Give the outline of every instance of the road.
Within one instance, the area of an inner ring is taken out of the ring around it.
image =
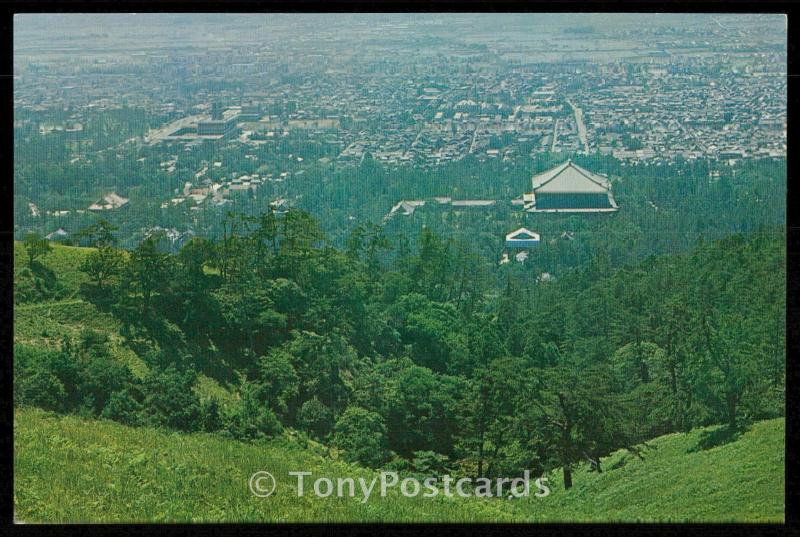
[[[554,123],[553,132],[553,137],[551,145],[551,153],[554,153],[555,151],[556,144],[558,135],[558,129],[559,119],[556,119]]]
[[[584,147],[584,149],[587,154],[589,153],[589,149],[586,130],[582,115],[582,109],[577,107],[569,100],[567,100],[568,104],[570,105],[573,110],[578,131],[579,138]]]

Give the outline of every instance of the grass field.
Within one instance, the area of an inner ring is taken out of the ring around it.
[[[347,465],[285,438],[256,445],[227,440],[212,435],[167,433],[145,428],[130,428],[111,422],[58,416],[34,409],[18,409],[15,414],[15,465],[14,498],[16,518],[26,522],[227,522],[354,521],[432,522],[673,521],[765,521],[784,521],[784,419],[757,422],[737,440],[706,449],[699,448],[705,439],[721,429],[714,428],[664,436],[648,442],[643,461],[623,451],[604,459],[605,470],[600,474],[577,469],[574,488],[564,492],[558,472],[550,478],[551,495],[543,498],[501,499],[453,498],[405,498],[394,486],[385,498],[375,494],[364,504],[358,498],[320,498],[308,493],[299,498],[289,471],[312,471],[315,477],[377,477],[377,473]],[[271,472],[278,481],[276,492],[268,498],[254,497],[248,490],[248,478],[259,469]]]

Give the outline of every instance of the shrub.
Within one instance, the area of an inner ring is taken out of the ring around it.
[[[331,410],[321,402],[315,397],[302,404],[297,418],[299,426],[318,439],[325,437],[330,431],[333,425],[333,418]]]
[[[192,370],[179,371],[172,367],[163,370],[153,369],[145,379],[143,386],[145,395],[143,404],[149,424],[185,431],[197,431],[200,427],[200,402],[193,390],[196,376]]]
[[[66,396],[63,384],[55,375],[46,369],[39,366],[35,366],[26,370],[24,374],[15,378],[14,387],[14,403],[19,406],[30,405],[53,411],[63,411]]]
[[[218,403],[215,398],[201,400],[200,406],[200,430],[207,432],[213,432],[221,430],[223,427],[222,420]]]
[[[283,429],[281,423],[272,411],[266,405],[260,404],[257,396],[258,386],[253,383],[245,383],[240,390],[241,397],[236,403],[225,409],[222,418],[224,435],[240,440],[251,440],[266,437],[272,437],[280,433]]]
[[[88,353],[94,355],[106,355],[108,351],[109,336],[105,333],[94,330],[90,328],[85,327],[80,331],[79,338],[79,348]]]
[[[414,451],[412,461],[413,471],[420,474],[428,476],[439,475],[450,473],[450,462],[447,456],[436,452],[427,450],[428,451]]]
[[[140,401],[141,395],[138,390],[132,387],[127,387],[119,391],[112,393],[101,413],[101,417],[117,421],[130,426],[137,426],[143,424],[143,409]]]
[[[359,407],[348,407],[336,423],[334,431],[333,444],[344,451],[344,458],[350,462],[355,462],[370,467],[379,467],[386,459],[388,455],[386,447],[386,428],[382,417],[378,414]]]
[[[80,391],[84,396],[84,400],[90,402],[88,408],[95,415],[99,415],[108,402],[113,393],[120,391],[137,380],[126,365],[119,362],[107,355],[98,354],[87,358],[81,373]]]
[[[261,381],[260,385],[262,389],[260,394],[273,411],[279,415],[285,417],[289,409],[289,402],[297,396],[300,382],[296,371],[292,364],[292,358],[288,353],[282,350],[277,350],[258,359],[259,374]]]
[[[78,387],[80,382],[80,369],[67,352],[40,349],[23,345],[15,345],[14,352],[15,401],[19,404],[32,405],[60,412],[67,412],[78,408],[82,402]]]

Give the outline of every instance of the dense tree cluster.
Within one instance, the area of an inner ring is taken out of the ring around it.
[[[632,449],[653,436],[713,423],[726,423],[734,429],[752,420],[784,414],[785,234],[773,227],[712,242],[698,242],[690,253],[652,256],[638,263],[616,268],[602,252],[580,269],[565,272],[555,281],[538,281],[528,272],[517,272],[481,260],[467,243],[445,239],[425,228],[413,248],[404,239],[390,240],[379,226],[358,225],[341,249],[329,246],[315,218],[294,208],[283,214],[227,215],[220,240],[193,239],[176,255],[165,253],[154,235],[126,255],[114,247],[113,228],[103,223],[85,231],[97,248],[83,263],[91,281],[83,285],[83,296],[121,321],[124,340],[149,364],[148,376],[138,380],[111,359],[105,341],[88,331],[76,342],[66,340],[60,351],[40,351],[19,345],[15,358],[15,398],[21,403],[188,431],[215,431],[242,439],[273,435],[288,426],[337,448],[346,459],[373,467],[388,467],[410,472],[450,471],[475,476],[515,476],[527,469],[541,472],[561,467],[568,487],[573,466],[584,462],[602,472],[602,458],[617,448]],[[234,393],[232,401],[200,398],[192,389],[198,372],[220,380]],[[498,290],[486,275],[498,271],[505,284]]]

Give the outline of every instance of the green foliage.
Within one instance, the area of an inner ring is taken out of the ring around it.
[[[48,410],[61,410],[64,406],[66,395],[64,384],[47,365],[53,353],[17,346],[15,350],[14,402],[16,406],[32,405]]]
[[[56,299],[65,295],[65,289],[53,271],[36,262],[29,267],[20,268],[15,279],[14,292],[14,299],[16,304],[40,302],[48,300]]]
[[[199,430],[206,432],[215,432],[220,431],[223,427],[222,417],[219,404],[215,398],[208,398],[200,400],[200,417]]]
[[[698,245],[690,252],[653,257],[621,268],[605,253],[551,281],[534,280],[527,271],[505,266],[502,287],[490,285],[468,242],[445,239],[428,228],[416,243],[400,240],[394,250],[382,230],[363,224],[352,235],[346,253],[332,248],[310,215],[298,210],[254,216],[229,214],[220,240],[192,239],[176,256],[162,252],[151,237],[127,255],[109,245],[114,237],[102,239],[99,250],[80,250],[86,270],[105,252],[117,255],[115,274],[83,287],[105,288],[103,295],[83,292],[84,302],[27,305],[19,309],[25,340],[57,349],[49,359],[24,359],[17,369],[17,403],[185,431],[218,432],[243,441],[275,436],[285,427],[302,429],[318,439],[332,439],[345,453],[357,451],[337,429],[351,407],[368,413],[365,424],[382,423],[379,458],[356,454],[352,460],[403,468],[450,468],[464,475],[519,475],[525,468],[578,475],[579,465],[588,463],[599,473],[607,471],[606,458],[619,448],[628,448],[655,436],[723,422],[738,430],[755,420],[783,414],[785,330],[783,326],[785,254],[781,233],[771,229]],[[77,290],[75,273],[59,264],[70,288]],[[38,317],[34,307],[46,310],[39,333],[30,334]],[[60,260],[69,249],[57,247],[43,261]],[[142,365],[141,380],[128,371],[137,359]],[[217,387],[210,392],[198,388],[200,377]],[[44,330],[75,339],[61,344]],[[121,351],[131,358],[120,364]]]
[[[100,290],[104,287],[109,279],[119,276],[122,267],[125,261],[125,257],[122,252],[112,247],[106,246],[93,251],[86,257],[79,268],[88,275]]]
[[[94,416],[99,415],[108,403],[113,394],[136,382],[135,378],[130,371],[127,366],[113,359],[107,353],[93,355],[84,363],[80,391],[83,396],[91,402],[91,410]]]
[[[28,259],[28,264],[30,268],[33,268],[36,259],[49,253],[52,249],[48,241],[36,232],[29,232],[26,236],[23,244],[27,253]]]
[[[130,387],[126,387],[119,391],[112,393],[106,405],[101,414],[103,418],[114,420],[126,425],[135,426],[142,425],[144,420],[144,409],[141,401],[142,396],[139,390]]]
[[[85,238],[88,242],[99,250],[113,246],[117,241],[113,233],[118,230],[118,227],[101,218],[101,220],[81,230],[77,234],[79,238]]]
[[[356,462],[367,467],[379,467],[387,459],[386,430],[383,418],[377,413],[358,407],[348,407],[336,422],[334,432],[333,445],[344,451],[345,459],[351,462]]]
[[[150,313],[151,304],[154,295],[167,289],[172,275],[171,270],[174,264],[172,257],[159,251],[154,238],[148,238],[141,243],[138,248],[131,253],[129,262],[127,266],[126,280],[123,285],[132,290],[140,308],[140,313],[143,318],[147,318]]]
[[[278,416],[287,416],[290,404],[295,400],[299,393],[300,380],[292,364],[293,359],[292,355],[282,349],[276,349],[268,355],[263,357],[259,361],[259,375],[262,398]]]
[[[465,382],[462,378],[438,375],[429,369],[414,365],[401,363],[397,370],[389,372],[383,397],[379,404],[380,411],[387,425],[387,436],[390,448],[402,456],[410,456],[416,451],[431,450],[450,455],[454,453],[455,434],[459,427],[460,412],[458,410],[461,400],[466,395]]]
[[[467,354],[466,339],[459,326],[461,320],[456,309],[452,304],[433,302],[421,294],[413,293],[399,298],[390,313],[396,320],[396,325],[401,336],[401,341],[410,345],[412,359],[419,364],[439,372],[450,371],[452,362]]]
[[[665,352],[656,345],[648,342],[635,342],[626,345],[616,351],[611,358],[611,362],[616,380],[622,390],[632,390],[639,384],[652,382],[650,380],[667,382],[665,378],[666,372],[664,366],[666,358]]]
[[[274,436],[281,432],[283,428],[280,422],[270,408],[260,402],[258,396],[259,386],[246,382],[239,389],[239,398],[235,403],[224,409],[222,416],[223,432],[230,437],[241,440],[249,440]]]
[[[41,304],[46,301],[65,299],[74,295],[78,292],[81,284],[87,281],[87,276],[78,269],[86,256],[94,250],[90,249],[66,246],[59,244],[51,244],[51,251],[46,255],[38,259],[31,268],[28,263],[27,253],[22,242],[14,242],[14,291],[16,304]]]
[[[415,451],[411,460],[410,470],[419,475],[424,477],[444,475],[450,473],[450,459],[446,456],[429,450],[427,451]]]
[[[460,439],[459,448],[466,455],[476,461],[475,475],[481,477],[489,475],[498,475],[505,470],[515,473],[515,468],[509,469],[507,463],[514,440],[508,432],[517,425],[516,417],[523,407],[522,397],[533,391],[525,378],[532,376],[526,369],[524,362],[518,358],[503,358],[495,360],[485,367],[477,371],[465,403],[465,419],[458,435]],[[531,467],[536,462],[536,456],[529,452],[527,461],[521,467]]]
[[[321,439],[325,437],[329,433],[333,426],[333,415],[329,408],[322,404],[317,397],[313,398],[303,403],[298,413],[297,420],[299,426],[310,433],[316,438]]]
[[[199,429],[201,413],[199,397],[193,392],[193,387],[196,377],[193,371],[179,371],[172,367],[162,370],[154,368],[143,382],[143,391],[144,395],[143,408],[146,415],[145,420],[148,424],[176,429],[183,431],[195,431]]]

